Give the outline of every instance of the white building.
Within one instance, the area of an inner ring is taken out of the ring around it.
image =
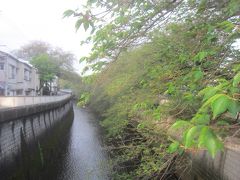
[[[1,51],[0,52],[0,96],[35,96],[40,84],[39,76],[37,72],[37,69],[35,68],[26,61],[19,59],[8,53]]]

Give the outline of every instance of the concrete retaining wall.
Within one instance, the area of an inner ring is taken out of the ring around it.
[[[56,96],[14,96],[16,97],[10,96],[4,96],[0,97],[0,108],[10,108],[22,106],[32,105],[43,104],[50,103],[59,102],[67,98],[71,97],[71,95],[70,95],[66,94],[68,95]]]
[[[190,154],[190,158],[192,162],[191,164],[192,166],[189,171],[186,172],[182,174],[182,179],[185,180],[239,180],[240,178],[240,139],[234,138],[229,138],[225,144],[225,148],[224,152],[219,152],[216,157],[212,159],[207,152],[203,150],[199,152],[192,154]]]
[[[4,109],[0,109],[0,177],[2,177],[8,167],[15,166],[15,167],[22,163],[18,161],[25,158],[22,157],[24,153],[26,154],[25,146],[29,147],[33,146],[37,147],[39,143],[41,138],[44,137],[44,139],[48,138],[49,132],[53,130],[56,125],[67,119],[66,115],[72,110],[72,106],[71,97],[68,96],[61,99],[61,100],[54,102],[38,104]]]

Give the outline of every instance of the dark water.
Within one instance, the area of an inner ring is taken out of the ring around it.
[[[96,122],[96,119],[91,112],[85,109],[80,109],[74,106],[74,119],[73,124],[70,131],[69,138],[67,145],[67,149],[63,152],[62,156],[63,158],[59,166],[58,175],[59,173],[58,179],[61,180],[105,180],[109,179],[107,175],[108,174],[107,167],[107,156],[102,147],[101,140],[101,135],[99,131],[99,127]]]

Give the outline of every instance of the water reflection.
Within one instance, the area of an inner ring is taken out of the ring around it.
[[[106,153],[102,150],[100,137],[99,128],[94,117],[89,111],[85,109],[81,109],[74,107],[74,121],[70,133],[68,146],[66,151],[63,155],[63,160],[59,171],[59,175],[58,179],[61,180],[105,180],[109,179],[107,176],[107,158]]]

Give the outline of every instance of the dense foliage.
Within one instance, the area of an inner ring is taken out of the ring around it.
[[[79,18],[75,27],[79,28],[82,23],[86,30],[91,26],[94,30],[92,35],[86,40],[94,43],[92,54],[84,59],[88,61],[92,67],[99,67],[99,63],[104,65],[100,72],[89,78],[86,84],[91,88],[84,89],[80,104],[87,104],[103,117],[101,124],[105,128],[108,139],[109,151],[113,158],[114,179],[150,179],[170,176],[168,173],[176,160],[177,154],[181,154],[185,151],[195,151],[202,148],[207,150],[213,158],[218,150],[222,150],[225,136],[239,136],[240,86],[240,79],[239,46],[235,46],[240,37],[239,21],[240,4],[238,0],[210,1],[206,0],[194,1],[182,1],[178,0],[168,1],[154,1],[150,0],[142,1],[135,0],[123,1],[105,0],[107,1],[89,0],[86,12],[66,11],[65,15],[75,15]],[[110,20],[106,21],[93,12],[95,6],[105,9],[106,15],[111,14]]]

